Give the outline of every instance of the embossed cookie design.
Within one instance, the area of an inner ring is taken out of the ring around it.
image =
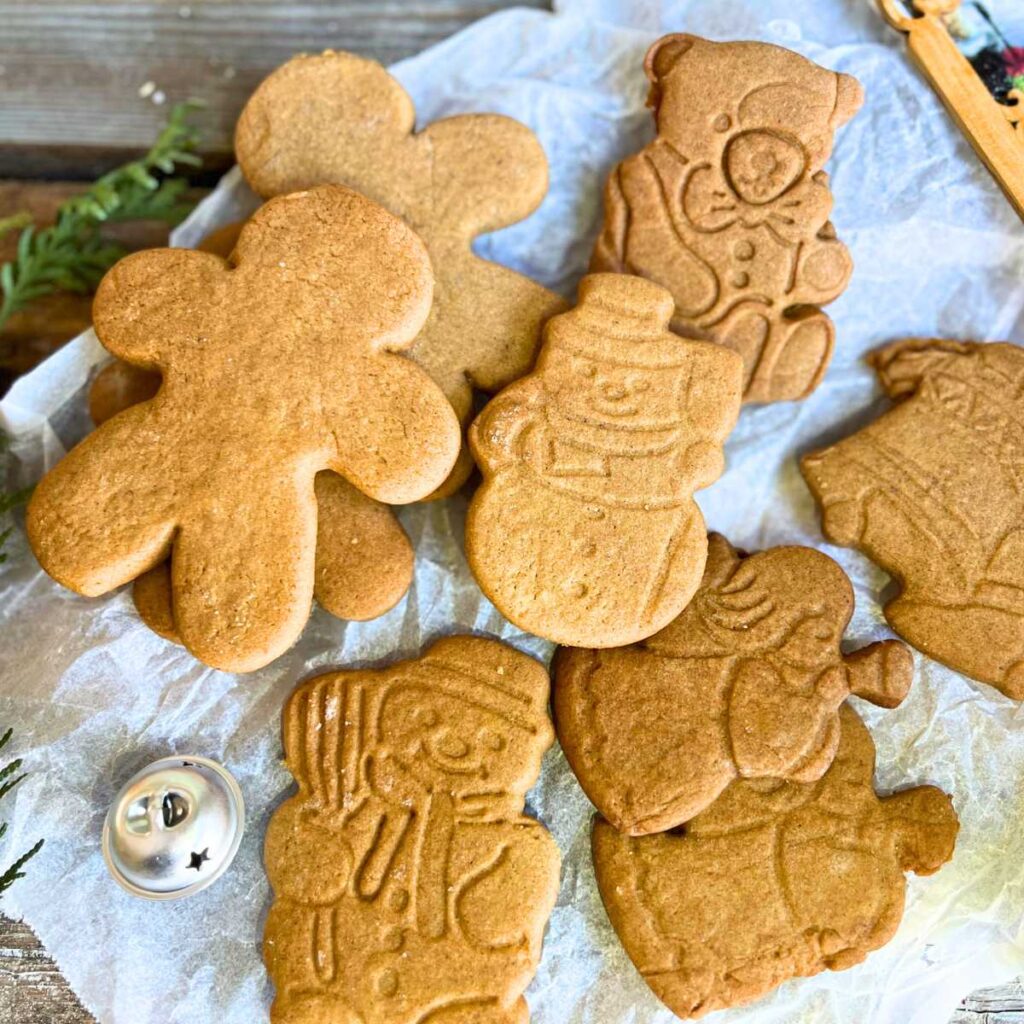
[[[526,373],[532,366],[544,320],[565,308],[565,300],[520,274],[476,256],[471,248],[474,237],[518,222],[534,211],[547,191],[547,160],[537,138],[524,124],[496,114],[472,114],[443,118],[414,133],[415,112],[411,99],[398,82],[378,63],[349,53],[329,51],[317,56],[296,56],[268,77],[253,94],[239,120],[235,141],[236,155],[246,178],[256,192],[265,197],[325,183],[345,184],[382,204],[415,230],[427,247],[435,277],[434,303],[428,320],[408,353],[441,386],[464,426],[471,418],[473,387],[492,394]],[[437,496],[453,492],[466,480],[474,465],[464,449],[454,473]]]
[[[719,535],[711,534],[704,580],[688,607],[664,629],[636,645],[610,650],[560,648],[555,659],[553,705],[558,739],[584,791],[607,820],[620,831],[636,836],[670,829],[698,815],[736,778],[812,781],[821,777],[833,760],[839,741],[839,708],[850,692],[886,707],[895,707],[908,692],[914,668],[909,650],[898,641],[883,641],[845,655],[839,649],[854,606],[853,588],[839,566],[824,554],[805,547],[778,547],[745,557]]]
[[[965,343],[935,339],[911,339],[886,346],[870,358],[885,392],[898,404],[873,423],[849,437],[802,460],[802,473],[821,507],[824,534],[835,543],[860,549],[898,581],[902,592],[884,608],[886,619],[897,633],[928,656],[975,679],[988,683],[1015,699],[1024,699],[1024,352],[1016,345]]]
[[[264,929],[264,958],[276,992],[271,1014],[272,1024],[460,1022],[526,1024],[528,1013],[523,994],[539,963],[543,932],[557,895],[560,854],[542,825],[523,814],[524,796],[539,774],[541,757],[554,740],[547,712],[548,680],[542,665],[498,642],[475,637],[450,637],[437,642],[418,659],[371,671],[348,671],[322,676],[300,687],[285,707],[283,725],[286,759],[299,791],[276,811],[266,832],[265,861],[275,898]]]
[[[852,967],[892,938],[904,913],[905,873],[932,874],[951,858],[959,825],[949,797],[933,786],[919,786],[879,799],[873,788],[874,748],[869,732],[849,706],[840,709],[842,737],[833,765],[818,782],[735,781],[711,807],[679,831],[641,837],[626,837],[598,818],[591,840],[598,886],[609,917],[625,949],[654,993],[678,1016],[687,1020],[756,1000],[788,979]]]
[[[273,200],[258,210],[241,233],[232,262],[193,250],[154,250],[129,256],[114,267],[102,281],[93,310],[97,335],[113,354],[162,375],[163,385],[153,399],[126,410],[102,425],[44,477],[28,505],[28,537],[43,568],[58,581],[85,596],[103,595],[171,557],[174,623],[185,645],[206,664],[232,671],[250,671],[270,661],[294,643],[306,620],[313,594],[317,521],[313,479],[321,469],[338,472],[365,495],[390,504],[418,500],[436,488],[451,470],[459,448],[458,421],[441,391],[420,368],[397,353],[412,341],[430,310],[431,280],[427,251],[409,228],[381,207],[346,188],[328,186]]]
[[[744,42],[716,43],[688,34],[673,34],[658,40],[648,52],[644,68],[652,84],[648,101],[657,123],[657,139],[614,169],[605,189],[605,223],[592,257],[591,270],[625,272],[649,278],[671,290],[676,303],[672,329],[711,338],[741,354],[745,364],[744,398],[750,403],[804,398],[819,384],[832,354],[835,327],[819,307],[837,299],[848,283],[853,263],[829,220],[832,199],[823,166],[831,153],[833,133],[856,113],[862,102],[862,89],[853,77],[826,70],[797,54],[771,44]]]
[[[742,370],[740,357],[716,344],[680,338],[667,330],[673,303],[665,289],[634,276],[607,274],[583,278],[576,308],[549,321],[535,371],[503,391],[485,407],[470,429],[470,443],[485,480],[468,507],[466,549],[470,566],[485,595],[518,627],[558,643],[590,647],[621,646],[650,636],[680,613],[700,583],[707,551],[707,535],[692,492],[713,482],[723,469],[722,444],[738,416]]]

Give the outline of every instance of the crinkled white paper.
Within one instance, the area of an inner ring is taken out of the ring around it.
[[[6,899],[6,911],[25,916],[101,1024],[254,1024],[265,1019],[270,993],[259,955],[260,932],[270,896],[259,856],[266,821],[292,781],[280,763],[279,712],[293,685],[317,671],[408,656],[436,634],[469,629],[491,632],[544,656],[550,647],[511,629],[479,594],[462,555],[463,497],[402,512],[418,554],[414,588],[395,610],[370,624],[346,625],[317,609],[297,648],[268,668],[245,678],[212,671],[140,626],[127,592],[89,601],[59,588],[37,569],[19,528],[0,574],[0,723],[16,726],[16,747],[33,774],[0,809],[11,822],[6,861],[44,835],[47,845]],[[700,498],[710,525],[747,549],[792,541],[826,548],[854,579],[859,604],[848,638],[859,644],[888,635],[879,611],[886,575],[855,553],[824,546],[812,501],[797,472],[795,455],[866,423],[884,404],[861,355],[879,343],[907,333],[990,339],[1014,335],[1024,303],[1024,231],[1003,198],[869,3],[846,0],[563,0],[556,15],[517,9],[495,15],[394,69],[415,100],[421,123],[453,112],[496,110],[518,117],[538,132],[550,159],[551,191],[537,215],[482,241],[479,250],[571,295],[598,227],[600,184],[613,162],[644,144],[652,132],[640,62],[651,39],[668,30],[778,42],[861,79],[868,95],[865,110],[840,135],[831,166],[836,226],[855,256],[851,288],[830,308],[839,329],[836,355],[823,385],[806,402],[747,409],[728,446],[729,471]],[[952,792],[963,825],[954,861],[931,879],[910,879],[907,914],[895,939],[860,967],[788,984],[755,1007],[715,1018],[764,1024],[943,1024],[966,993],[1024,970],[1024,711],[1020,705],[918,656],[913,693],[898,711],[863,708],[876,738],[882,788],[931,781]],[[237,775],[248,804],[247,835],[234,867],[214,887],[186,901],[156,905],[129,897],[106,876],[99,845],[102,817],[118,785],[150,759],[170,752],[204,754],[221,760]],[[563,884],[529,1000],[537,1024],[641,1024],[671,1020],[624,956],[596,894],[589,854],[589,807],[559,752],[553,751],[529,803],[564,851]],[[103,354],[89,332],[18,383],[0,406],[2,424],[14,435],[18,482],[32,482],[89,428],[83,406],[86,381]],[[252,201],[234,172],[177,233],[178,244],[194,244],[207,230],[246,211]],[[1012,0],[995,10],[1024,31],[1024,15]]]

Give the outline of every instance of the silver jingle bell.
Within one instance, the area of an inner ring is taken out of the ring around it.
[[[159,759],[133,776],[119,792],[107,814],[103,827],[102,850],[108,869],[119,884],[133,894],[147,899],[166,900],[185,897],[207,887],[227,869],[238,851],[244,828],[244,803],[241,791],[233,777],[218,763],[203,757],[176,756]]]

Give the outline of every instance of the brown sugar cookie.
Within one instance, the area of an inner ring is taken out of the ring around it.
[[[903,917],[906,871],[929,876],[951,858],[959,825],[949,796],[931,786],[914,787],[880,799],[873,789],[874,747],[870,733],[849,706],[840,709],[842,736],[834,763],[818,782],[737,781],[713,805],[679,831],[629,838],[597,818],[592,837],[595,872],[603,902],[624,948],[654,993],[680,1018],[689,1019],[756,1000],[788,979],[852,967],[891,939]]]
[[[417,231],[428,249],[435,278],[434,302],[429,319],[408,353],[441,386],[465,427],[472,414],[472,388],[492,394],[527,372],[532,365],[544,319],[566,307],[563,299],[522,275],[476,256],[470,247],[476,236],[519,222],[535,210],[547,191],[547,160],[537,138],[523,123],[496,114],[469,114],[442,119],[414,133],[415,107],[401,85],[378,63],[349,53],[328,51],[316,56],[296,56],[268,77],[252,95],[239,120],[235,140],[237,159],[248,182],[263,198],[327,182],[348,185],[383,205]],[[453,475],[437,496],[453,492],[466,480],[474,465],[464,449]]]
[[[820,778],[833,760],[839,741],[839,708],[850,692],[886,707],[895,707],[908,693],[914,667],[909,649],[897,641],[883,641],[843,655],[840,646],[854,607],[853,589],[840,567],[826,555],[806,547],[777,547],[745,557],[719,535],[711,534],[704,580],[688,607],[664,629],[636,645],[610,650],[560,648],[555,660],[553,706],[558,739],[582,787],[604,817],[619,830],[636,836],[666,830],[689,820],[710,805],[732,780],[768,778],[810,781]]]
[[[707,534],[692,492],[713,482],[723,469],[722,444],[739,414],[742,368],[740,357],[718,345],[679,337],[666,330],[673,306],[670,294],[650,281],[625,275],[607,274],[586,276],[580,284],[578,306],[548,322],[535,372],[505,389],[487,405],[469,430],[470,443],[485,480],[468,507],[466,549],[470,567],[485,594],[507,618],[524,630],[572,646],[611,647],[639,641],[666,625],[686,606],[701,580],[707,549]]]
[[[266,834],[265,861],[275,898],[264,929],[264,959],[277,993],[270,1013],[273,1024],[400,1024],[433,1021],[457,1024],[526,1024],[528,1013],[522,995],[539,963],[543,932],[557,895],[560,857],[546,828],[523,814],[524,796],[538,777],[541,758],[554,739],[547,712],[548,677],[540,663],[496,641],[460,635],[435,642],[421,657],[377,670],[346,671],[318,677],[298,688],[284,709],[283,730],[287,763],[299,790],[274,813]]]
[[[365,496],[336,473],[327,472],[316,475],[315,486],[317,509],[316,575],[314,594],[321,606],[340,619],[359,621],[375,618],[392,608],[406,593],[413,578],[414,554],[410,541],[390,508]],[[154,397],[160,386],[160,374],[117,359],[99,371],[89,390],[89,413],[97,426],[124,409]],[[133,587],[133,601],[142,620],[157,634],[176,643],[179,639],[173,620],[170,568],[166,562],[139,576]],[[230,257],[244,222],[228,224],[212,233],[197,247],[202,251]]]
[[[862,102],[862,89],[853,77],[829,71],[786,49],[760,42],[717,43],[684,33],[658,39],[646,55],[645,70],[652,84],[648,101],[657,122],[657,139],[614,169],[605,189],[605,223],[592,256],[591,270],[639,274],[670,289],[676,304],[671,327],[687,335],[697,332],[740,353],[745,363],[744,400],[762,402],[803,398],[819,384],[831,357],[835,327],[819,307],[836,299],[848,283],[853,264],[829,221],[832,202],[827,176],[821,169],[831,153],[833,133],[856,113]]]
[[[869,357],[884,389],[897,405],[856,434],[801,460],[801,471],[822,509],[823,532],[834,543],[858,548],[900,582],[901,592],[883,610],[893,629],[923,653],[970,677],[993,685],[1014,699],[1024,699],[1024,351],[1015,345],[966,343],[934,339],[911,339],[889,345]]]
[[[93,316],[98,337],[113,354],[163,375],[157,396],[108,420],[67,455],[39,484],[28,507],[29,539],[43,568],[61,583],[86,596],[103,595],[171,557],[175,624],[185,645],[206,664],[235,672],[257,669],[284,651],[296,639],[308,615],[315,576],[316,510],[313,481],[318,471],[332,469],[370,497],[393,504],[418,500],[446,479],[459,449],[458,421],[440,390],[419,367],[397,354],[413,340],[430,308],[431,278],[427,253],[411,230],[383,208],[348,189],[330,185],[270,201],[243,228],[231,262],[193,250],[156,250],[130,255],[108,272],[97,293]]]

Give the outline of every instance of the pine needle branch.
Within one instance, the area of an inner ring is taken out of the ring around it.
[[[0,876],[0,895],[16,881],[26,875],[23,869],[26,863],[37,854],[44,844],[44,840],[40,839],[33,847],[20,857],[5,871]],[[5,766],[0,771],[0,799],[16,787],[27,775],[23,772],[17,775],[22,765],[22,759],[16,758]],[[6,746],[11,738],[13,730],[9,727],[0,739],[0,751]],[[7,824],[3,822],[0,826],[0,839],[6,834]]]
[[[0,330],[10,317],[36,299],[56,291],[92,292],[108,268],[125,254],[122,247],[103,238],[100,230],[104,224],[129,220],[154,219],[174,225],[184,218],[191,206],[182,199],[188,185],[186,179],[169,177],[179,168],[200,166],[198,131],[188,118],[200,105],[195,100],[176,105],[153,147],[141,158],[116,169],[101,177],[84,194],[71,198],[60,206],[54,226],[37,230],[20,215],[0,221],[0,234],[22,225],[15,258],[0,267]]]

